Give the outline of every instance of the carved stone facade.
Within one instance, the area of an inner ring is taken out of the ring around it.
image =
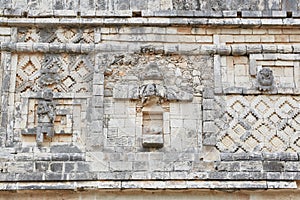
[[[171,194],[170,189],[183,189],[190,198],[203,189],[215,189],[239,191],[245,189],[261,189],[266,196],[275,189],[297,192],[297,183],[300,179],[299,155],[300,145],[300,4],[294,0],[253,0],[249,1],[197,0],[148,0],[72,1],[11,0],[0,3],[0,90],[1,95],[0,116],[0,190],[17,191],[25,194],[27,189],[33,189],[33,194],[43,189],[74,190],[80,195],[93,194],[95,199],[108,191],[115,190],[110,195],[129,191],[140,192],[144,189],[156,189],[159,194]],[[249,199],[257,194],[240,191]],[[78,192],[87,189],[87,193]]]

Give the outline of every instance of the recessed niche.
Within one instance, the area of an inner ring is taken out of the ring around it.
[[[153,111],[145,111],[147,112],[143,112],[143,147],[150,148],[159,148],[163,147],[163,112]]]

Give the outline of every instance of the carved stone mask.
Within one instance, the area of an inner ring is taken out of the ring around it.
[[[147,97],[156,95],[156,88],[155,84],[147,84],[149,85],[145,85],[143,88],[142,95],[143,97]]]
[[[262,69],[258,72],[257,78],[258,86],[259,91],[260,90],[264,90],[262,91],[271,90],[273,88],[274,78],[272,70],[268,68],[264,68]]]

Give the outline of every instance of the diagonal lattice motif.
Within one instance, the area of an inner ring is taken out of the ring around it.
[[[31,91],[36,92],[41,91],[42,88],[46,87],[51,89],[56,92],[73,92],[80,93],[91,92],[92,88],[91,83],[93,72],[93,61],[86,55],[55,54],[48,54],[44,55],[40,54],[22,54],[18,56],[18,59],[16,81],[16,91],[21,92]]]
[[[233,95],[224,97],[224,105],[225,107],[219,115],[219,119],[216,119],[216,124],[220,131],[217,137],[217,147],[222,152],[251,152],[256,151],[279,152],[298,152],[300,149],[300,97],[294,96],[275,96],[277,97],[263,95],[247,97]]]
[[[74,28],[59,27],[56,29],[52,29],[54,28],[49,29],[45,28],[41,29],[37,28],[19,28],[18,31],[18,42],[33,42],[54,43],[81,43],[86,44],[93,43],[94,41],[94,29],[88,28],[84,29]]]

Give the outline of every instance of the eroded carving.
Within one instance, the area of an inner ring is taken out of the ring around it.
[[[142,75],[141,79],[144,80],[163,80],[163,76],[159,69],[158,65],[156,64],[158,63],[150,63],[145,69],[143,74]]]
[[[92,91],[92,85],[90,81],[92,80],[93,68],[93,60],[91,60],[89,56],[84,55],[68,54],[48,54],[44,55],[38,54],[21,54],[18,58],[16,81],[16,90],[21,93],[26,92],[39,92],[45,87],[51,88],[54,92],[69,92],[84,93]]]
[[[54,135],[54,122],[56,114],[56,106],[53,100],[53,92],[49,89],[44,89],[42,99],[40,99],[37,108],[38,121],[37,132],[36,140],[38,145],[42,144],[44,140],[44,133],[48,137],[52,138]]]
[[[173,0],[173,7],[178,10],[198,10],[199,8],[199,2],[196,0]]]
[[[60,80],[60,77],[58,73],[56,72],[58,72],[58,68],[56,67],[52,68],[49,68],[41,69],[41,76],[39,80],[41,85],[43,86],[47,86],[55,84],[58,84]]]
[[[193,97],[192,93],[188,91],[183,90],[177,86],[173,85],[167,85],[168,80],[165,79],[159,69],[158,65],[155,63],[150,63],[144,70],[139,79],[133,81],[132,76],[125,76],[114,88],[114,95],[113,93],[114,98],[123,99],[141,99],[142,103],[146,103],[147,99],[155,96],[160,98],[161,101],[163,99],[168,100],[174,100],[191,101]]]
[[[269,91],[273,89],[274,87],[274,78],[272,70],[268,68],[264,68],[260,70],[257,75],[257,86],[259,90],[264,91]]]
[[[82,29],[63,27],[43,29],[37,28],[27,28],[23,27],[25,28],[19,28],[18,31],[18,42],[34,42],[55,43],[85,43],[89,44],[94,42],[94,29],[90,28]]]
[[[165,98],[166,96],[166,88],[160,85],[152,83],[153,84],[150,84],[142,85],[139,90],[139,96],[142,100],[142,103],[145,103],[147,100],[148,99],[152,97],[152,96],[156,96],[160,98]]]

